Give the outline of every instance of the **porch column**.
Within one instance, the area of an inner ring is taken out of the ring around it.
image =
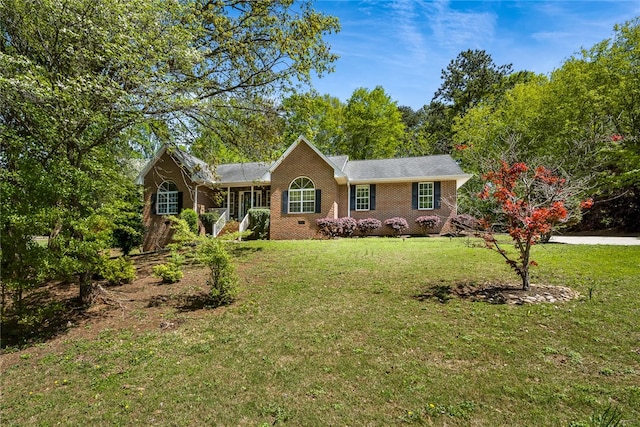
[[[231,201],[230,194],[231,192],[230,187],[227,187],[227,201],[226,220],[229,221],[230,219],[230,212],[231,208],[230,199]]]
[[[254,187],[255,186],[251,185],[251,203],[250,205],[252,210],[254,207]]]

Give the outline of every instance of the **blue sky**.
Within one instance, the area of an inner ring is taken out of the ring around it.
[[[514,71],[526,70],[547,74],[561,66],[564,61],[583,47],[588,48],[613,35],[613,25],[623,23],[640,15],[640,1],[488,1],[360,0],[316,0],[313,5],[316,10],[339,18],[342,28],[339,33],[325,38],[340,58],[335,65],[335,72],[314,81],[314,87],[322,94],[327,93],[346,101],[357,87],[373,88],[379,85],[400,105],[408,105],[415,109],[429,103],[441,82],[441,72],[462,50],[479,49],[490,53],[496,65],[513,64]]]

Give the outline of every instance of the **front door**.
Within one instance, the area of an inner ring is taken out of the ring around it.
[[[242,220],[247,213],[248,211],[251,207],[251,196],[252,192],[250,191],[245,191],[240,193],[239,208],[239,220],[242,221]]]

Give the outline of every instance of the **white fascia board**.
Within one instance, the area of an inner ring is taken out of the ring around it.
[[[459,188],[473,176],[465,173],[464,175],[431,176],[402,177],[396,178],[380,178],[357,180],[353,179],[349,180],[349,184],[353,185],[362,184],[392,183],[422,182],[441,181],[457,181],[457,188]]]

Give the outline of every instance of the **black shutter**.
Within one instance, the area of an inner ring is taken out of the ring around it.
[[[418,183],[412,183],[412,209],[418,209]]]
[[[316,189],[315,200],[315,213],[321,213],[321,191],[320,189]]]
[[[282,191],[281,208],[281,213],[283,214],[287,214],[288,212],[288,191]]]
[[[370,198],[369,209],[371,210],[375,210],[376,208],[376,185],[371,183],[369,193],[370,194]]]
[[[350,197],[350,209],[353,211],[357,210],[356,209],[356,186],[354,185],[351,186]]]
[[[183,207],[183,192],[178,192],[178,213],[180,213],[182,211]]]
[[[157,193],[152,193],[151,196],[151,215],[157,215],[156,209],[156,205]]]
[[[438,210],[441,206],[441,183],[439,182],[434,182],[434,208]]]

